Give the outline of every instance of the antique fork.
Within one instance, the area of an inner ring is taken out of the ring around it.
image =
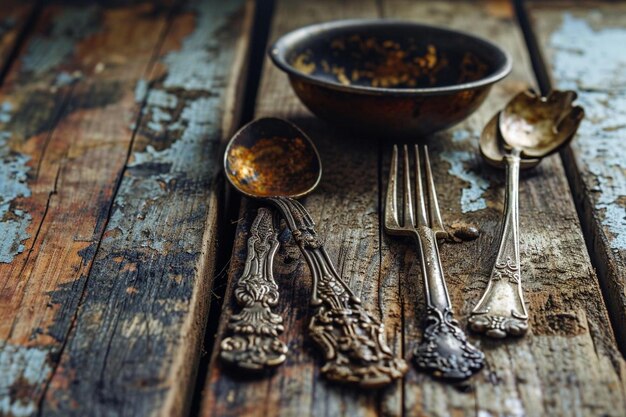
[[[398,209],[397,183],[398,171],[398,147],[394,144],[385,205],[384,226],[386,232],[393,235],[414,237],[417,241],[420,255],[422,273],[424,281],[427,306],[423,339],[413,353],[417,367],[427,371],[438,377],[453,380],[463,380],[480,370],[484,363],[484,354],[468,342],[466,336],[454,318],[441,264],[436,238],[443,238],[448,236],[442,222],[429,160],[427,146],[423,147],[425,174],[426,194],[424,190],[419,146],[415,144],[416,217],[414,213],[408,146],[404,144],[403,153],[403,184],[402,213]]]

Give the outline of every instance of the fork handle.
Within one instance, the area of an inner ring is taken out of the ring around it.
[[[472,312],[469,320],[471,329],[495,338],[503,338],[509,335],[520,336],[526,333],[528,326],[528,315],[524,301],[522,291],[520,269],[518,211],[518,191],[520,159],[519,150],[515,150],[506,157],[506,172],[507,180],[503,221],[498,254],[485,292]]]
[[[281,211],[311,271],[313,283],[311,304],[318,307],[308,327],[312,338],[324,353],[325,361],[321,371],[327,378],[341,382],[355,383],[363,387],[376,388],[386,385],[403,376],[407,369],[406,363],[401,359],[394,356],[385,339],[384,325],[361,306],[360,301],[340,277],[316,233],[314,223],[306,209],[298,202],[290,198],[281,197],[268,199]]]
[[[416,231],[418,240],[422,271],[425,282],[425,287],[426,299],[429,307],[444,311],[450,308],[451,305],[440,259],[435,231],[430,228],[425,226],[417,226]]]
[[[414,358],[418,367],[432,373],[437,377],[457,381],[467,379],[484,366],[484,354],[469,342],[465,334],[454,317],[446,285],[438,249],[436,234],[430,227],[418,226],[415,231],[418,243],[427,302],[423,339],[414,352]]]

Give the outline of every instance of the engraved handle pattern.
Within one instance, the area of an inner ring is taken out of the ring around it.
[[[241,311],[230,318],[228,329],[233,335],[224,339],[221,344],[221,359],[240,368],[255,371],[277,366],[284,362],[288,351],[287,347],[277,336],[283,332],[282,318],[270,310],[279,302],[279,292],[272,273],[273,258],[279,245],[273,222],[272,211],[266,208],[259,208],[258,213],[251,227],[248,242],[248,253],[243,274],[238,281],[234,293],[237,302],[242,307]]]
[[[515,150],[505,157],[507,164],[506,174],[507,180],[503,223],[498,254],[486,290],[471,314],[469,321],[471,329],[494,338],[503,338],[509,335],[518,336],[525,334],[528,328],[528,315],[523,298],[520,273],[520,262],[518,234],[518,195],[519,167],[520,163],[519,150]]]
[[[340,277],[316,234],[313,222],[309,214],[301,204],[293,199],[280,197],[270,199],[281,211],[310,268],[313,280],[312,305],[318,306],[309,327],[310,335],[324,353],[325,362],[320,371],[328,378],[340,382],[355,383],[363,387],[374,388],[383,386],[403,376],[407,369],[406,361],[395,357],[386,343],[383,324],[363,309],[359,300]]]
[[[454,320],[439,254],[436,236],[431,228],[424,226],[420,226],[415,230],[420,252],[422,273],[424,280],[427,303],[424,332],[422,341],[416,348],[414,352],[414,359],[418,367],[427,371],[438,377],[451,380],[462,380],[470,377],[484,367],[484,354],[470,343],[456,320]]]

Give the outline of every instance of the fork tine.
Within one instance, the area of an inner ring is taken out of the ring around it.
[[[407,227],[414,226],[415,224],[413,213],[412,193],[410,179],[410,167],[408,149],[407,145],[404,145],[403,149],[404,169],[404,189],[403,200],[404,204],[403,213],[403,227]]]
[[[426,177],[428,192],[428,198],[430,219],[431,227],[435,233],[447,233],[443,225],[443,224],[437,198],[435,186],[433,177],[429,158],[428,147],[424,146],[425,167],[426,171]]]
[[[418,145],[415,145],[414,149],[416,162],[415,169],[415,174],[417,206],[417,226],[429,226],[427,214],[425,204],[425,200],[422,179],[421,168],[421,164],[419,150]]]
[[[387,189],[384,214],[384,224],[387,229],[400,228],[397,207],[397,185],[398,163],[398,149],[396,144],[393,147],[391,164]]]

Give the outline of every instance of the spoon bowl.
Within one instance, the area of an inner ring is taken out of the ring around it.
[[[571,105],[578,95],[573,91],[554,91],[544,98],[530,90],[518,93],[506,106],[499,115],[499,128],[502,138],[509,149],[519,149],[521,158],[542,158],[555,152],[568,144],[573,137],[584,115],[583,107]]]
[[[276,118],[262,118],[249,123],[240,129],[233,137],[227,147],[224,158],[224,164],[226,175],[230,183],[241,193],[254,198],[287,197],[296,198],[306,195],[316,187],[321,178],[321,161],[315,146],[305,133],[288,121]]]
[[[499,113],[492,117],[488,123],[485,126],[480,136],[479,145],[480,154],[487,164],[497,168],[505,168],[506,164],[505,156],[509,153],[504,147],[505,146],[499,133],[498,124]],[[529,159],[525,158],[520,160],[520,169],[527,169],[532,168],[538,165],[541,159],[537,158]]]

